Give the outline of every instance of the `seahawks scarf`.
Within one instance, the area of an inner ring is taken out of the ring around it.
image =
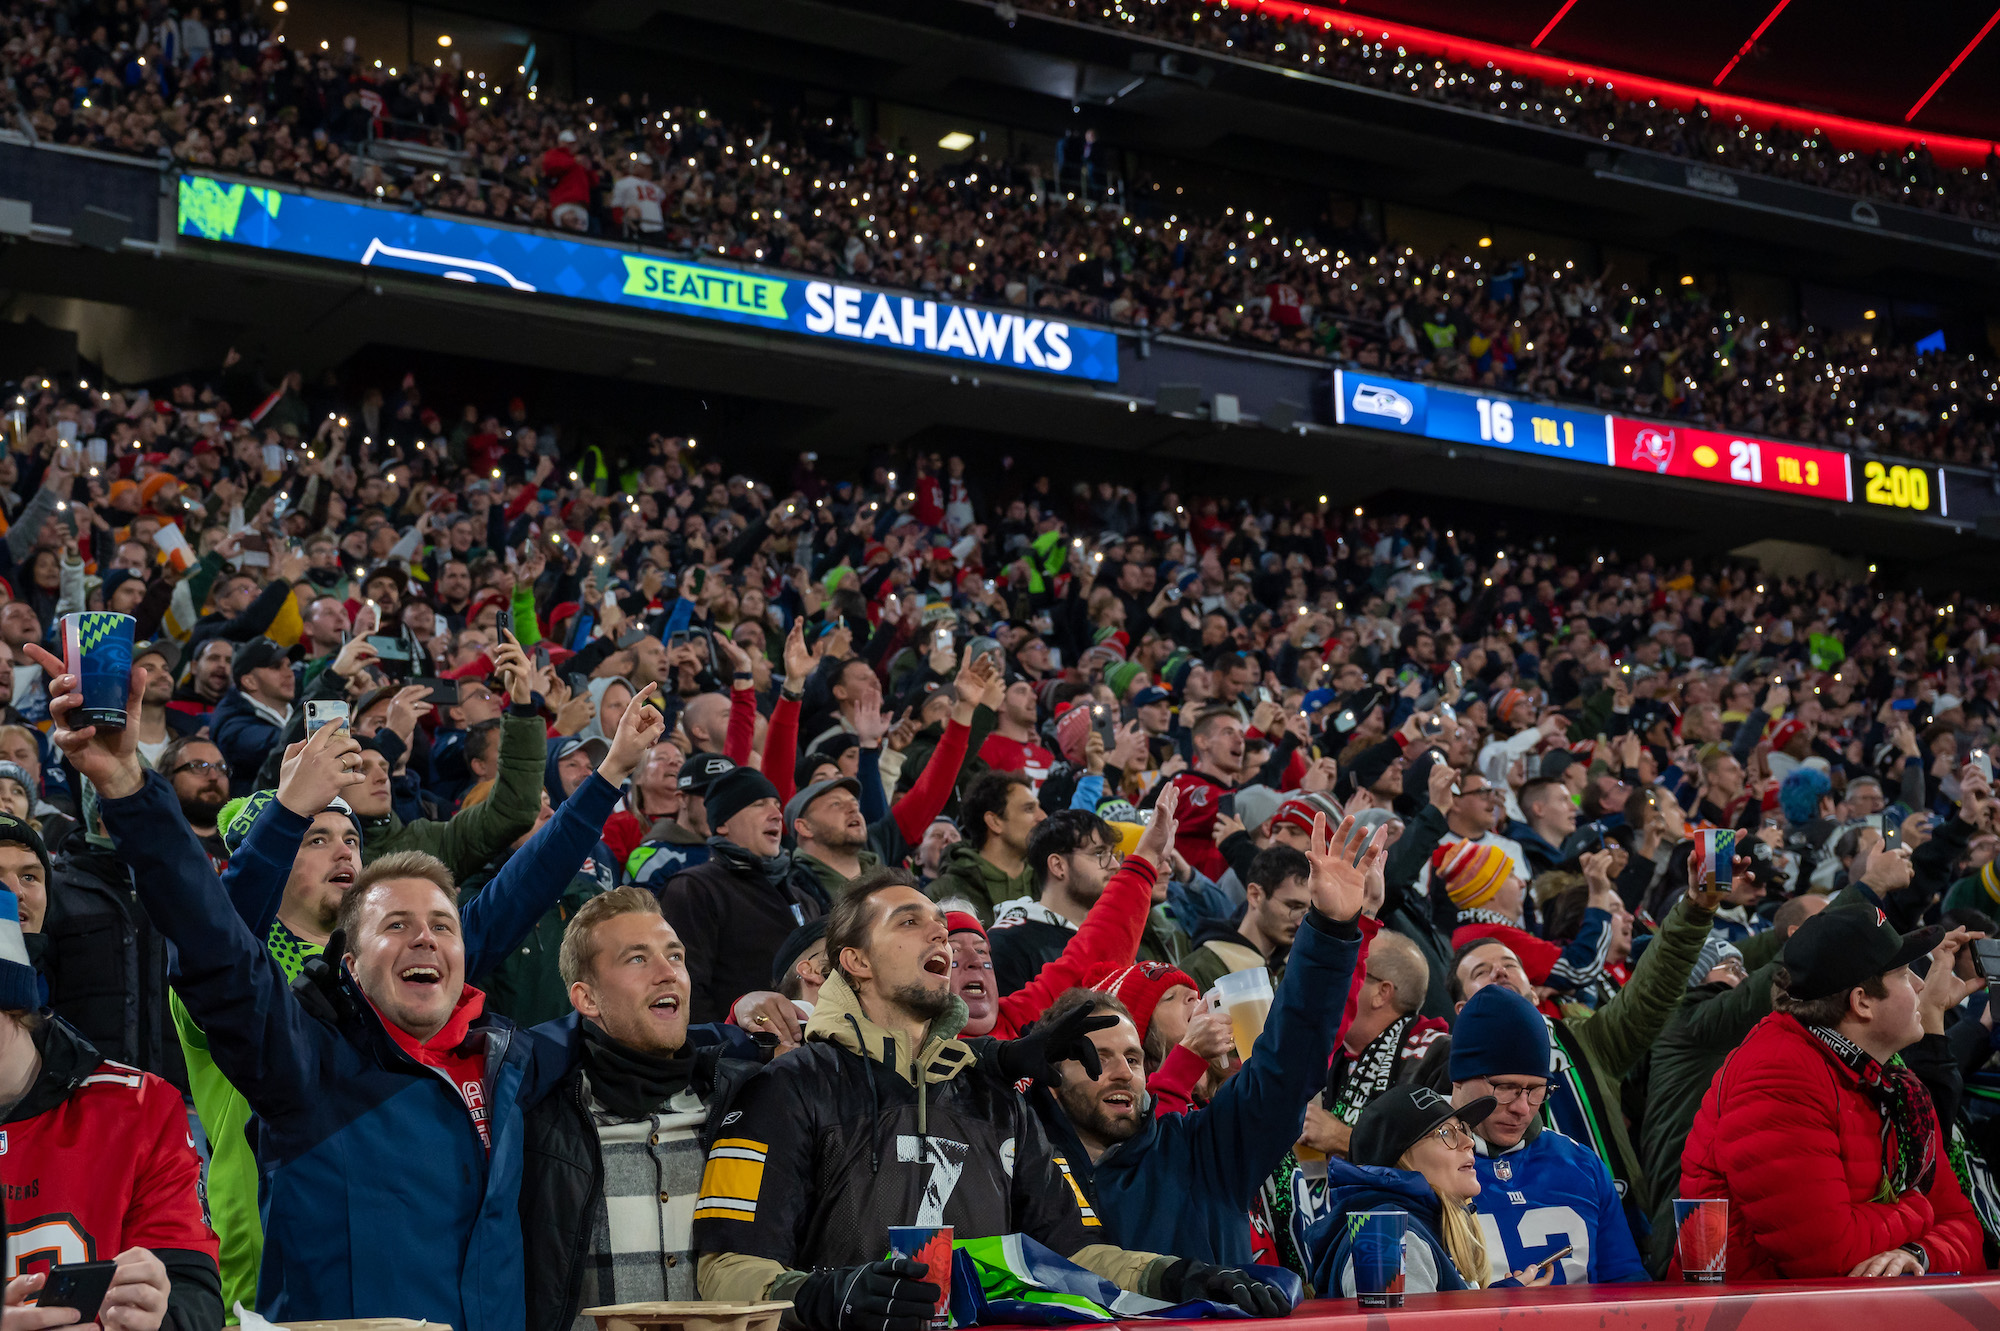
[[[1961,1189],[1971,1204],[1986,1234],[1989,1247],[2000,1240],[2000,1188],[1986,1159],[1965,1130],[1966,1115],[1962,1111],[1953,1125],[1947,1147],[1948,1159],[1961,1185]]]
[[[1063,1257],[1023,1234],[955,1241],[951,1282],[951,1325],[956,1328],[977,1325],[1067,1325],[1140,1319],[1242,1318],[1250,1315],[1234,1306],[1204,1300],[1174,1305],[1123,1289]],[[1253,1266],[1247,1271],[1286,1292],[1295,1305],[1303,1299],[1303,1287],[1295,1273],[1268,1266]]]
[[[1891,1200],[1912,1189],[1927,1194],[1936,1178],[1939,1126],[1930,1094],[1898,1054],[1882,1064],[1833,1028],[1809,1025],[1808,1029],[1829,1056],[1855,1074],[1862,1094],[1874,1103],[1881,1117],[1883,1185],[1888,1195],[1877,1200]]]
[[[1397,1018],[1358,1055],[1349,1058],[1344,1047],[1337,1050],[1330,1070],[1325,1103],[1332,1114],[1351,1126],[1368,1103],[1392,1087],[1398,1057],[1405,1038],[1419,1018],[1412,1012]]]

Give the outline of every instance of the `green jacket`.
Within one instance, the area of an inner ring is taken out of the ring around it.
[[[1978,872],[1958,880],[1944,894],[1941,909],[1946,912],[1958,909],[1974,909],[1991,916],[1997,912],[1994,900],[1985,889]]]
[[[1191,940],[1179,926],[1168,907],[1162,905],[1153,907],[1146,922],[1138,952],[1138,960],[1155,961],[1177,966],[1193,951]]]
[[[1240,935],[1233,938],[1211,936],[1196,945],[1181,959],[1180,969],[1196,982],[1200,991],[1204,993],[1215,985],[1222,975],[1237,971],[1262,967],[1270,971],[1274,989],[1282,981],[1283,961],[1274,966],[1246,942],[1240,940]]]
[[[1644,1257],[1657,1279],[1671,1259],[1674,1233],[1672,1203],[1679,1186],[1681,1150],[1715,1073],[1756,1024],[1772,1011],[1771,990],[1777,962],[1770,962],[1733,987],[1709,982],[1689,990],[1653,1045],[1644,1112],[1641,1122],[1641,1158],[1652,1207],[1653,1230]]]
[[[545,726],[539,716],[517,716],[510,710],[503,720],[496,781],[487,799],[447,820],[423,820],[405,823],[391,811],[384,817],[362,820],[364,865],[394,851],[423,851],[442,861],[458,879],[475,874],[531,828],[539,814],[548,749]]]
[[[825,892],[829,901],[837,901],[845,894],[848,883],[852,880],[810,854],[799,852],[794,855],[795,863],[808,869],[816,878]],[[882,866],[882,858],[871,850],[863,849],[855,854],[862,874]]]
[[[1662,1034],[1685,996],[1687,978],[1710,932],[1714,912],[1697,908],[1684,895],[1670,912],[1621,991],[1595,1011],[1571,1014],[1555,1026],[1555,1037],[1582,1067],[1571,1070],[1590,1112],[1594,1142],[1585,1142],[1602,1157],[1615,1179],[1624,1183],[1627,1209],[1646,1216],[1653,1209],[1651,1191],[1630,1138],[1622,1108],[1622,1089],[1625,1079]]]
[[[479,978],[478,985],[485,994],[487,1010],[506,1016],[518,1026],[526,1028],[567,1017],[572,1011],[568,986],[560,977],[559,953],[568,922],[586,902],[619,884],[615,865],[599,862],[588,856],[554,908],[543,915],[509,956]],[[477,896],[515,852],[510,849],[460,884],[459,903],[462,909]]]
[[[988,861],[967,841],[959,841],[948,849],[943,870],[926,888],[933,900],[962,899],[972,904],[982,924],[990,927],[995,908],[999,903],[1024,896],[1036,897],[1034,876],[1031,868],[1025,866],[1019,874],[1009,878]]]
[[[1776,930],[1766,929],[1750,935],[1736,945],[1743,958],[1745,968],[1753,972],[1777,960],[1782,950],[1783,939],[1779,937]]]

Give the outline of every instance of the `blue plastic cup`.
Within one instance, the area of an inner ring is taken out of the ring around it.
[[[1350,1244],[1358,1304],[1364,1308],[1391,1308],[1403,1306],[1405,1281],[1403,1241],[1408,1216],[1401,1210],[1383,1210],[1348,1216]]]
[[[133,663],[135,621],[132,616],[110,612],[81,612],[64,616],[61,624],[66,673],[79,676],[84,703],[77,714],[85,724],[121,730],[128,724],[127,705]]]

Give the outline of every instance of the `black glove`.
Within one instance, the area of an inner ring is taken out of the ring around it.
[[[1079,1006],[1053,1022],[1042,1020],[1017,1039],[995,1043],[994,1061],[1002,1075],[1009,1081],[1029,1079],[1051,1082],[1060,1081],[1059,1063],[1078,1060],[1090,1081],[1102,1075],[1102,1064],[1088,1033],[1117,1025],[1118,1017],[1111,1013],[1093,1013],[1090,1008]]]
[[[306,960],[299,975],[291,981],[290,989],[309,1014],[326,1023],[338,1026],[359,1018],[354,1003],[341,986],[341,971],[346,941],[344,931],[337,929],[332,932],[323,952]]]
[[[810,1331],[924,1331],[932,1317],[941,1293],[939,1285],[923,1280],[930,1270],[928,1264],[903,1258],[814,1272],[792,1293],[795,1316]]]
[[[1162,1278],[1163,1296],[1176,1304],[1202,1300],[1232,1304],[1257,1317],[1285,1317],[1291,1314],[1293,1306],[1287,1295],[1279,1288],[1236,1269],[1226,1269],[1185,1259],[1168,1268]]]

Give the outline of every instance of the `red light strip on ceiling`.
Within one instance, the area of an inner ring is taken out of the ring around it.
[[[1559,83],[1588,78],[1604,83],[1629,96],[1653,98],[1685,111],[1700,103],[1723,115],[1740,116],[1759,125],[1772,122],[1803,133],[1822,131],[1848,145],[1899,152],[1912,143],[1923,143],[1938,161],[1958,165],[1977,165],[2000,146],[2000,140],[1943,134],[1840,115],[1815,113],[1801,108],[1730,94],[1431,30],[1295,0],[1217,0],[1226,6],[1349,31],[1364,38],[1396,43],[1428,55],[1477,64],[1491,64],[1514,74],[1530,75]]]
[[[1539,48],[1541,44],[1576,4],[1579,0],[1566,0],[1558,11],[1547,23],[1530,43],[1530,48]]]
[[[1910,109],[1903,118],[1906,123],[1913,118],[1952,75],[1960,65],[1983,40],[2000,20],[2000,9],[1994,14]]]
[[[1712,81],[1712,87],[1720,87],[1724,80],[1788,5],[1791,0],[1779,0],[1776,5],[1715,77]]]

